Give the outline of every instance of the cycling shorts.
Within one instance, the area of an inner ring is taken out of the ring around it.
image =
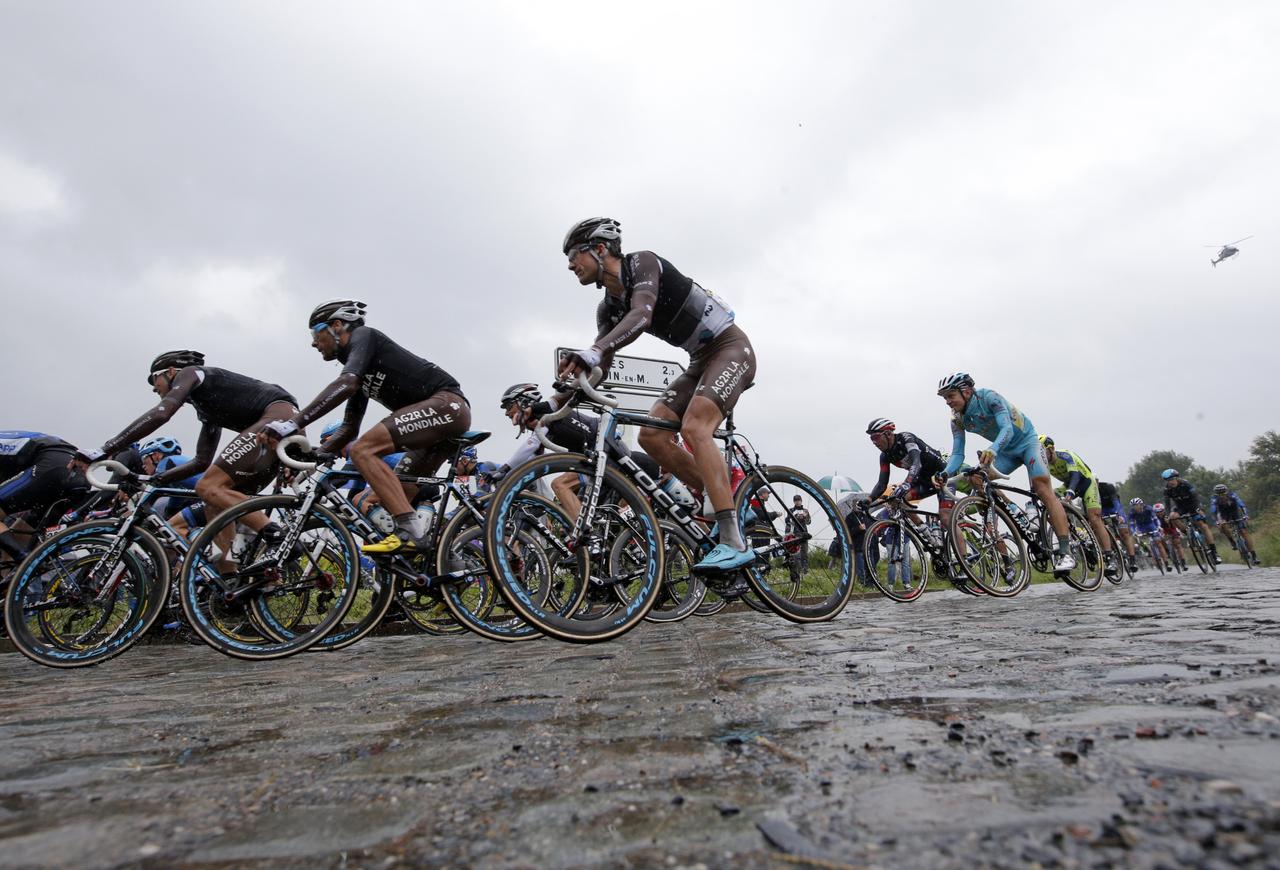
[[[1098,484],[1095,479],[1090,478],[1089,483],[1084,492],[1080,494],[1082,499],[1085,510],[1097,509],[1101,510],[1102,506]]]
[[[279,463],[273,446],[258,442],[257,436],[270,422],[291,419],[297,412],[296,406],[286,401],[276,401],[267,406],[261,419],[232,439],[213,464],[231,477],[235,491],[248,494],[256,493],[274,478]]]
[[[693,355],[688,368],[670,384],[659,402],[682,418],[695,394],[711,399],[725,416],[732,411],[742,393],[755,381],[757,364],[753,348],[745,333],[735,325],[731,325]]]
[[[957,489],[951,485],[940,489],[929,479],[922,479],[907,493],[907,501],[915,503],[936,494],[939,498],[939,507],[943,509],[949,509],[953,507],[958,497]]]
[[[1024,437],[1021,442],[1009,445],[995,456],[994,466],[999,472],[1007,475],[1020,466],[1025,466],[1031,478],[1049,476],[1048,460],[1035,431],[1029,431],[1029,437]],[[1096,496],[1096,482],[1093,487]]]
[[[468,402],[464,397],[448,391],[439,391],[424,400],[397,410],[379,422],[389,431],[395,449],[415,453],[416,457],[404,456],[400,462],[412,471],[400,471],[425,476],[434,472],[441,462],[456,449],[456,444],[442,445],[442,442],[451,441],[469,430],[471,419],[471,410]]]

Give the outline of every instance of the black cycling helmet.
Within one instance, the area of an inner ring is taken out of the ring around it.
[[[1226,484],[1222,483],[1218,483],[1213,487],[1213,491],[1217,494],[1224,494],[1228,492],[1228,488]]]
[[[896,424],[887,418],[879,417],[869,422],[866,429],[866,434],[871,435],[879,433],[893,433],[896,428]]]
[[[184,368],[190,366],[204,365],[204,355],[198,351],[188,350],[176,350],[162,353],[156,357],[150,367],[147,381],[149,385],[153,385],[157,375],[166,371],[170,368]]]
[[[621,237],[620,222],[606,217],[593,217],[578,222],[571,227],[563,241],[562,252],[567,256],[573,248],[590,243],[604,243],[608,251],[615,256],[621,256]]]
[[[367,305],[363,301],[348,299],[336,299],[324,302],[317,306],[311,313],[308,319],[308,327],[313,328],[321,324],[326,324],[335,319],[350,322],[363,322],[367,313]]]
[[[526,408],[542,400],[542,396],[537,384],[529,383],[519,383],[513,385],[505,390],[500,401],[500,407],[505,411],[513,404],[518,404]]]

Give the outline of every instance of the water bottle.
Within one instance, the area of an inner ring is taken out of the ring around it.
[[[698,503],[689,490],[682,482],[673,475],[668,475],[659,485],[660,489],[671,497],[673,501],[685,510],[692,511],[698,507]]]
[[[387,510],[380,505],[374,505],[368,513],[367,518],[370,522],[378,531],[384,535],[389,535],[393,533],[395,526],[394,519]]]
[[[434,505],[429,501],[418,506],[415,511],[418,521],[422,522],[422,527],[424,534],[430,530],[432,526],[436,511]]]

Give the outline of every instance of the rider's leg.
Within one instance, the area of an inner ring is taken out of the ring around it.
[[[733,520],[721,525],[721,540],[737,549],[745,549],[740,536],[731,533],[739,527],[736,519],[732,519],[733,497],[730,485],[729,471],[723,455],[718,449],[713,436],[724,417],[718,406],[706,397],[694,396],[682,420],[681,434],[692,450],[698,473],[718,520]],[[734,546],[733,537],[738,537],[738,544]],[[730,538],[725,537],[726,530],[731,532]]]
[[[571,521],[576,521],[581,510],[581,502],[577,494],[580,485],[578,472],[568,472],[556,477],[551,484],[552,489],[559,503],[563,506]]]
[[[701,473],[694,456],[682,447],[677,440],[676,433],[668,430],[651,428],[640,428],[638,435],[638,442],[642,450],[659,462],[660,466],[673,474],[684,483],[700,490],[704,489]],[[676,423],[681,421],[681,416],[662,402],[657,402],[650,411],[650,416]]]
[[[373,491],[374,495],[393,516],[412,514],[412,507],[397,475],[381,458],[396,451],[391,432],[381,423],[374,426],[351,445],[350,457],[357,469]]]

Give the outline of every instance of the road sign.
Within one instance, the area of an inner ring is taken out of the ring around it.
[[[677,377],[686,370],[682,364],[673,361],[631,356],[615,355],[609,371],[600,386],[601,391],[626,395],[647,396],[657,396],[664,392]],[[557,373],[563,359],[572,349],[558,348],[556,352],[556,367]]]

